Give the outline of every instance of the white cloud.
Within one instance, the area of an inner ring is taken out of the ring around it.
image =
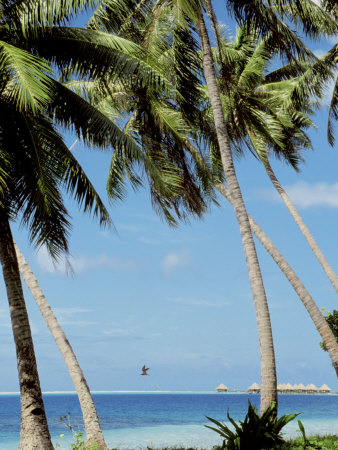
[[[182,251],[174,252],[170,253],[166,255],[162,262],[162,267],[166,275],[169,275],[175,271],[176,269],[181,268],[187,266],[190,262],[191,259],[189,250],[185,249],[180,250]]]
[[[76,273],[98,268],[109,268],[113,270],[136,270],[138,266],[134,260],[122,260],[118,258],[112,258],[104,254],[91,257],[84,255],[71,256],[66,259],[65,257],[60,258],[57,262],[53,262],[48,253],[46,248],[42,247],[38,252],[36,257],[39,267],[45,272],[53,274],[64,274],[68,273],[72,270]]]
[[[303,208],[315,207],[318,206],[323,207],[338,208],[338,183],[329,184],[325,182],[319,182],[312,185],[306,182],[300,181],[293,185],[286,186],[285,189],[289,196],[296,206]],[[257,191],[260,197],[273,202],[281,202],[279,195],[271,189],[263,190]]]
[[[170,298],[168,301],[188,306],[209,307],[217,307],[215,308],[221,307],[230,306],[232,302],[226,301],[219,301],[200,299],[186,298],[182,297],[178,297],[176,298]]]

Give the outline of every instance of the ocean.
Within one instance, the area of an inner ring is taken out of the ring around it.
[[[98,392],[93,394],[103,431],[109,448],[133,449],[137,448],[173,446],[208,448],[222,442],[216,433],[204,427],[208,422],[206,415],[223,422],[227,422],[226,414],[229,409],[230,416],[236,420],[243,418],[247,409],[248,401],[259,406],[259,394],[192,392]],[[338,433],[338,394],[281,394],[279,398],[279,415],[298,412],[308,435],[316,433],[324,434],[331,433]],[[45,393],[44,400],[50,429],[54,445],[59,444],[60,449],[68,449],[73,441],[71,433],[60,421],[60,417],[69,413],[70,421],[75,430],[83,431],[80,407],[75,393]],[[18,394],[0,394],[0,450],[11,450],[17,448],[20,428],[20,399]],[[285,427],[285,435],[291,437],[297,436],[298,423],[296,419]]]

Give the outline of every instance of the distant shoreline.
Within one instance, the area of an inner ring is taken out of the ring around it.
[[[193,391],[185,390],[187,391],[167,390],[151,390],[147,391],[133,390],[117,390],[113,391],[101,390],[94,390],[90,392],[93,394],[202,394],[200,395],[207,394],[205,395],[212,394],[217,395],[236,394],[240,395],[242,394],[259,395],[259,393],[255,393],[246,391],[236,390],[233,391],[229,390],[227,392],[205,391]],[[337,395],[338,391],[336,392],[331,392],[327,393],[321,392],[313,392],[309,393],[305,392],[287,392],[289,393],[278,392],[278,394],[283,395]],[[77,395],[76,391],[44,391],[43,394],[46,395]],[[20,395],[20,392],[0,392],[0,396],[13,395]]]

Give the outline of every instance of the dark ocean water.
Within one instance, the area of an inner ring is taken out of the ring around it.
[[[247,409],[249,399],[255,405],[259,406],[259,396],[254,394],[228,393],[224,394],[206,393],[163,393],[159,392],[149,393],[138,393],[94,393],[93,396],[108,445],[112,447],[127,448],[143,447],[147,445],[159,446],[180,444],[185,446],[210,447],[218,442],[217,434],[203,427],[207,422],[206,415],[225,422],[227,409],[235,420],[243,418]],[[279,396],[279,415],[296,412],[302,412],[300,417],[308,433],[338,433],[338,395],[285,394]],[[60,416],[70,413],[70,421],[75,429],[83,429],[81,413],[76,394],[44,394],[45,405],[49,424],[54,443],[58,442],[62,448],[70,448],[71,434],[60,421]],[[9,450],[17,447],[20,427],[20,397],[14,394],[0,394],[0,449]],[[297,435],[298,424],[296,420],[287,426],[286,434],[292,436]],[[61,438],[62,433],[65,437]]]

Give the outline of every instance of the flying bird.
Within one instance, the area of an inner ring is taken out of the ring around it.
[[[142,368],[142,373],[140,374],[141,376],[146,375],[148,375],[147,370],[148,372],[149,368],[146,368],[145,364]]]

